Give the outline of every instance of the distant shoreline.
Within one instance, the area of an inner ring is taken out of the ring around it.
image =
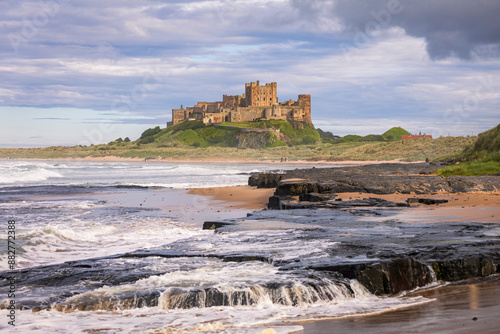
[[[232,158],[226,159],[200,158],[168,158],[156,159],[134,158],[128,158],[113,156],[105,156],[103,157],[81,157],[83,158],[73,157],[45,158],[16,158],[0,157],[0,161],[73,161],[106,162],[149,162],[172,163],[237,163],[260,164],[258,163],[285,165],[287,164],[298,165],[314,165],[337,166],[353,166],[377,164],[388,163],[399,163],[403,164],[424,162],[422,161],[415,161],[409,162],[402,159],[386,160],[340,160],[336,161],[332,160],[320,160],[316,161],[306,160],[287,160],[287,162],[281,162],[280,160],[272,159],[267,160],[247,159],[236,159]]]

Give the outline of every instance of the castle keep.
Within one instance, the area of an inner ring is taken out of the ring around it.
[[[278,103],[277,90],[277,82],[268,83],[262,86],[257,82],[245,83],[245,93],[242,95],[223,95],[222,101],[212,102],[198,102],[195,106],[191,107],[176,109],[172,109],[172,121],[167,123],[167,127],[173,125],[185,120],[202,120],[205,124],[229,122],[239,122],[254,121],[259,119],[266,120],[274,119],[312,123],[311,118],[311,99],[310,95],[299,95],[297,101],[292,100],[284,102]]]

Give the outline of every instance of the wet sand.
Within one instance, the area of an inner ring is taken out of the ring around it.
[[[496,275],[495,282],[472,284],[457,286],[447,286],[412,294],[434,299],[434,301],[414,307],[369,316],[344,318],[331,320],[305,322],[299,323],[304,327],[303,331],[298,333],[311,334],[338,333],[461,333],[500,333],[500,276]]]
[[[70,195],[34,195],[31,200],[56,200],[72,198],[77,199],[85,199],[101,201],[112,207],[134,207],[145,211],[144,215],[156,215],[187,224],[194,228],[202,228],[203,221],[244,217],[249,212],[263,208],[267,199],[264,192],[256,191],[250,187],[244,186],[240,187],[208,188],[190,189],[192,190],[180,189],[157,188],[143,189],[122,189],[114,191],[107,191],[87,192]],[[254,197],[253,201],[244,202],[244,196]],[[271,189],[262,189],[269,192]]]
[[[342,193],[338,196],[344,200],[361,199],[371,197],[381,198],[393,202],[403,202],[410,198],[417,198],[444,199],[449,201],[446,203],[437,205],[411,204],[410,208],[399,211],[389,219],[403,220],[409,222],[468,222],[491,223],[500,223],[500,192],[478,192],[455,194],[447,194],[449,193],[422,195],[394,194],[383,195],[360,193]]]
[[[245,186],[234,186],[232,187],[223,187],[201,188],[196,188],[188,190],[188,194],[208,196],[212,199],[219,202],[221,206],[237,209],[259,210],[267,207],[268,198],[274,194],[275,189],[259,189],[255,187]]]

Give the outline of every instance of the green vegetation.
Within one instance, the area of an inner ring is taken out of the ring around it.
[[[496,160],[490,160],[488,161],[484,160],[467,162],[457,165],[451,166],[437,170],[437,174],[446,177],[452,175],[470,176],[500,174],[500,154]]]
[[[447,154],[452,154],[452,152],[459,152],[469,145],[473,143],[475,139],[466,137],[442,137],[437,139],[421,138],[402,141],[380,142],[351,142],[354,146],[349,149],[348,153],[350,157],[364,159],[380,159],[387,160],[394,159],[417,160],[424,160],[428,158],[432,160]]]
[[[389,142],[368,142],[320,143],[300,145],[290,145],[278,140],[263,149],[240,149],[229,146],[205,146],[206,140],[197,147],[195,135],[191,132],[180,138],[185,141],[172,140],[172,136],[180,136],[183,132],[179,131],[175,134],[168,134],[164,128],[153,143],[139,145],[138,141],[86,146],[37,148],[29,149],[0,149],[0,157],[23,158],[62,158],[69,157],[76,158],[113,156],[127,158],[160,158],[193,159],[199,158],[217,160],[262,160],[260,161],[275,160],[279,161],[281,157],[286,157],[290,160],[327,160],[331,161],[342,160],[391,160],[395,159],[412,160],[423,160],[427,157],[432,160],[445,155],[456,155],[475,142],[476,137],[446,137],[434,139],[417,139]],[[197,132],[193,130],[201,140]]]
[[[478,135],[478,138],[474,145],[468,148],[464,151],[462,155],[468,159],[472,160],[477,159],[485,159],[489,156],[498,154],[500,151],[500,124],[495,127]]]
[[[203,138],[206,143],[211,146],[232,147],[236,147],[236,136],[239,131],[238,129],[230,129],[219,127],[211,126],[207,126],[209,127],[200,128],[196,130],[200,137]]]
[[[365,141],[372,142],[379,141],[383,141],[386,139],[381,135],[377,135],[371,134],[366,136],[365,136],[359,139],[359,141]]]
[[[164,129],[157,127],[144,131],[140,138],[135,141],[126,138],[122,141],[118,139],[107,144],[69,147],[51,147],[35,149],[0,149],[0,157],[23,158],[73,158],[113,156],[127,158],[160,158],[230,160],[278,160],[282,157],[286,157],[290,160],[327,160],[331,161],[342,160],[391,160],[395,159],[414,160],[434,159],[445,156],[449,157],[458,155],[476,142],[477,137],[445,137],[434,139],[423,138],[400,141],[362,141],[363,136],[349,135],[337,140],[321,140],[319,131],[310,126],[299,122],[289,123],[285,121],[271,120],[271,121],[236,123],[227,123],[207,126],[200,121],[185,121]],[[243,141],[253,141],[259,149],[237,149],[239,139]],[[387,136],[396,136],[392,133]]]
[[[370,134],[366,136],[357,139],[360,141],[370,142],[399,141],[401,140],[403,135],[410,135],[410,133],[404,129],[400,127],[394,127],[380,135]]]
[[[268,120],[270,121],[228,123],[206,125],[201,121],[185,121],[160,131],[156,128],[146,130],[138,141],[138,144],[143,145],[151,144],[152,147],[176,147],[180,145],[205,148],[210,146],[223,147],[238,147],[238,136],[244,131],[250,131],[255,128],[259,132],[263,132],[267,129],[270,135],[265,135],[268,140],[264,147],[275,147],[287,145],[312,144],[320,141],[320,136],[313,126],[301,123],[290,123],[286,121],[276,120]],[[272,132],[279,129],[279,138]]]
[[[382,134],[383,139],[389,141],[397,141],[401,140],[403,135],[405,135],[407,136],[412,134],[400,127],[394,127]]]
[[[478,175],[496,174],[500,173],[500,124],[494,128],[480,134],[474,144],[467,147],[459,154],[451,156],[446,156],[446,160],[453,162],[458,161],[462,163],[437,170],[437,174],[442,176],[457,175],[469,176]]]
[[[176,147],[188,146],[197,147],[206,147],[210,146],[229,147],[236,145],[235,133],[239,130],[218,127],[214,125],[207,126],[201,121],[184,121],[155,133],[151,136],[146,138],[152,138],[152,140],[143,143],[143,139],[138,140],[138,144],[152,144],[147,146],[149,148]]]
[[[347,135],[343,137],[338,141],[343,142],[358,142],[362,137],[363,136],[355,135]]]
[[[381,135],[371,134],[366,136],[352,135],[347,135],[343,137],[337,138],[330,132],[325,132],[318,130],[324,142],[336,143],[357,142],[383,142],[400,141],[403,135],[410,135],[410,133],[404,129],[400,127],[393,127]]]
[[[315,129],[317,130],[319,134],[321,139],[324,140],[331,140],[329,141],[340,139],[340,136],[337,136],[333,134],[334,133],[328,131],[324,131],[319,128]]]
[[[172,132],[173,133],[190,129],[195,130],[200,128],[204,128],[205,126],[202,121],[184,121],[186,122],[181,122],[166,129],[164,129],[162,133]]]
[[[158,125],[157,127],[145,130],[142,134],[140,138],[141,139],[143,139],[154,136],[155,135],[160,132],[162,131]]]

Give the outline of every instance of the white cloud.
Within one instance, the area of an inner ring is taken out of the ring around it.
[[[492,127],[498,122],[500,95],[500,64],[497,58],[464,60],[449,58],[437,61],[430,59],[424,37],[410,37],[400,24],[377,31],[368,38],[356,42],[354,34],[345,33],[340,17],[335,12],[335,0],[251,0],[175,1],[159,2],[147,0],[64,2],[57,11],[49,12],[34,0],[21,2],[9,1],[3,4],[0,21],[6,35],[20,36],[36,15],[44,11],[50,14],[47,23],[39,23],[36,31],[20,45],[16,54],[6,38],[0,41],[0,107],[33,107],[41,116],[58,108],[72,110],[76,123],[82,122],[86,115],[111,110],[132,115],[127,122],[137,121],[137,127],[144,127],[142,116],[162,124],[169,119],[170,110],[181,105],[190,105],[202,100],[220,100],[223,94],[242,94],[245,82],[260,80],[264,82],[277,81],[279,100],[296,99],[297,94],[308,93],[313,97],[313,121],[331,121],[336,130],[348,133],[376,133],[388,124],[407,124],[415,130],[433,132],[442,129],[451,129],[458,134],[471,128],[477,131]],[[36,129],[39,123],[22,120],[24,127]],[[9,126],[18,126],[20,119],[9,119]],[[493,77],[493,82],[485,86],[481,81]],[[117,121],[111,115],[102,115],[111,122]]]

